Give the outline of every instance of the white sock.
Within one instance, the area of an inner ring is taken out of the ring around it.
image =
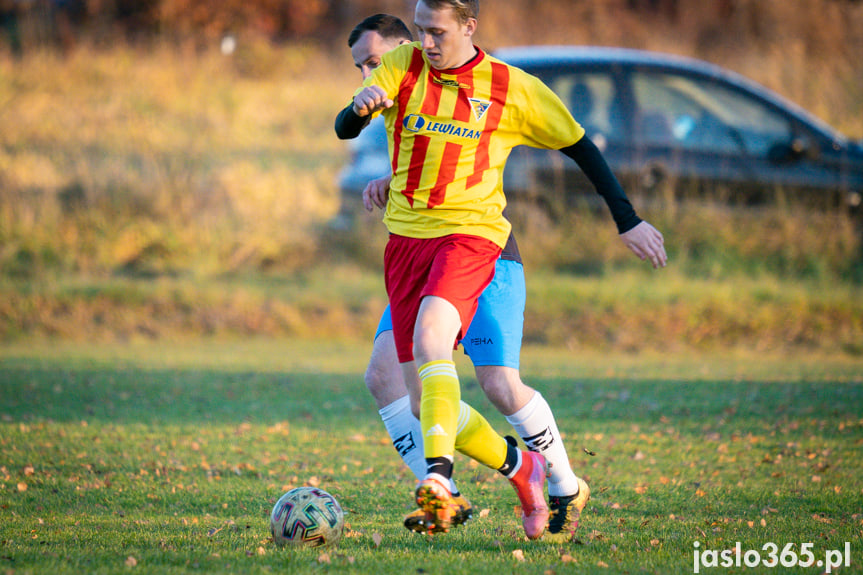
[[[424,455],[420,422],[411,412],[409,395],[398,399],[378,411],[396,450],[404,462],[411,470],[419,481],[426,475],[427,467]]]
[[[427,464],[424,456],[421,427],[418,419],[411,413],[409,396],[403,396],[378,411],[396,450],[404,462],[411,470],[418,481],[425,477],[427,470]],[[454,480],[450,479],[450,490],[454,495],[459,493]]]
[[[565,496],[574,495],[578,490],[577,478],[570,466],[566,450],[551,409],[538,390],[529,402],[520,410],[506,418],[524,442],[528,449],[542,454],[551,465],[551,475],[548,481],[548,496]]]

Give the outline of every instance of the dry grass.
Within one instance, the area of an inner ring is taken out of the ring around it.
[[[351,88],[338,83],[321,52],[302,48],[277,50],[265,44],[252,44],[230,60],[216,53],[202,54],[177,52],[163,46],[147,52],[121,48],[107,52],[81,49],[65,60],[43,52],[28,57],[25,63],[0,62],[0,102],[4,103],[0,117],[0,211],[3,246],[0,262],[52,252],[71,269],[99,272],[156,263],[165,268],[201,268],[207,271],[222,271],[252,265],[297,265],[298,253],[314,251],[313,230],[337,210],[337,192],[332,174],[344,160],[344,148],[331,134],[331,115]]]

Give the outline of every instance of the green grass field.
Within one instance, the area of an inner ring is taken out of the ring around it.
[[[463,491],[477,507],[475,519],[452,533],[430,539],[407,532],[400,521],[411,509],[412,478],[392,449],[362,380],[368,344],[257,339],[246,341],[190,341],[100,345],[17,342],[0,351],[0,573],[400,573],[692,573],[696,541],[702,550],[763,550],[769,543],[798,552],[809,542],[817,561],[831,550],[851,549],[850,566],[832,570],[843,574],[863,572],[860,556],[863,528],[863,361],[847,356],[671,355],[649,354],[607,356],[527,347],[523,353],[523,378],[542,392],[555,410],[575,471],[589,480],[594,494],[574,543],[563,546],[523,539],[514,493],[500,476],[457,457],[456,470]],[[335,494],[347,512],[348,531],[338,548],[296,551],[276,548],[269,538],[267,516],[276,499],[290,487],[314,483]],[[457,353],[464,398],[479,408],[502,433],[508,426],[482,396],[468,363]],[[701,568],[701,572],[780,573],[790,569],[752,568]],[[790,572],[822,573],[815,567]]]

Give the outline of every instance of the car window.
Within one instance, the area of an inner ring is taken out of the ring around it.
[[[611,141],[618,140],[622,137],[622,127],[623,119],[619,111],[619,103],[616,99],[615,86],[610,74],[603,72],[586,72],[574,73],[566,71],[557,71],[552,74],[546,74],[543,79],[568,107],[573,116],[585,129],[590,138],[600,135]]]
[[[756,98],[710,80],[702,80],[678,74],[651,72],[636,72],[631,80],[637,107],[634,135],[636,143],[671,146],[714,153],[740,153],[744,151],[764,157],[775,143],[791,141],[791,124],[787,119]]]

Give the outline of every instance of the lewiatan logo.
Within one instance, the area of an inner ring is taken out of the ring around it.
[[[403,124],[404,129],[413,133],[436,133],[468,139],[479,140],[482,134],[481,131],[459,126],[452,123],[430,121],[420,115],[412,114],[405,117]]]

